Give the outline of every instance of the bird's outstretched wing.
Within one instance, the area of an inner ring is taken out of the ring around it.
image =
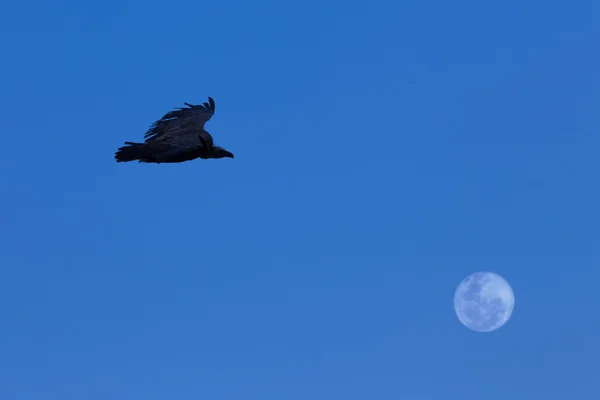
[[[144,136],[147,142],[165,136],[175,136],[187,133],[193,131],[203,131],[205,123],[212,117],[215,111],[215,101],[209,96],[208,102],[198,105],[193,105],[188,103],[184,103],[188,108],[181,107],[167,113],[163,117],[152,124]]]
[[[203,137],[196,132],[188,132],[177,136],[160,138],[160,140],[145,142],[146,150],[158,160],[164,162],[174,159],[189,153],[203,153],[209,151],[209,147]]]

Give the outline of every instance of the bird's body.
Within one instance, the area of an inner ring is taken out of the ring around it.
[[[211,134],[204,129],[204,125],[213,116],[215,109],[215,104],[213,99],[209,97],[209,102],[202,105],[194,105],[183,103],[189,108],[178,108],[166,114],[159,120],[153,123],[144,136],[146,142],[142,143],[127,142],[114,154],[117,162],[137,161],[147,163],[178,163],[193,160],[198,158],[205,159],[215,158],[234,157],[232,153],[219,146],[215,146]]]

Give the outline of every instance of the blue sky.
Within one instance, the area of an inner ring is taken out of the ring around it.
[[[599,162],[600,86],[598,49],[600,4],[591,0],[574,2],[390,1],[308,1],[291,3],[272,0],[168,3],[154,1],[50,2],[35,1],[2,5],[0,102],[3,130],[0,267],[0,398],[8,400],[328,399],[596,399],[600,395],[598,267],[600,261]],[[235,153],[236,159],[196,161],[175,165],[116,164],[112,154],[125,141],[139,141],[150,124],[173,107],[205,101],[213,96],[218,109],[207,127],[218,143]],[[463,277],[480,269],[494,271],[509,280],[517,297],[514,315],[508,325],[488,335],[471,332],[459,323],[453,311],[453,291]]]

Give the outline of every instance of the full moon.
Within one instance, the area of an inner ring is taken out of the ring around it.
[[[460,283],[456,289],[454,297],[454,308],[459,321],[468,328],[477,332],[491,332],[503,326],[511,317],[514,307],[515,301],[513,291],[511,287],[505,279],[499,275],[491,272],[477,272],[468,276]]]

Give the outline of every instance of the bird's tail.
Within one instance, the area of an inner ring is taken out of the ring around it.
[[[141,147],[143,143],[125,142],[125,146],[120,147],[115,154],[115,158],[117,162],[127,162],[131,161],[140,160],[144,157],[144,153]]]

